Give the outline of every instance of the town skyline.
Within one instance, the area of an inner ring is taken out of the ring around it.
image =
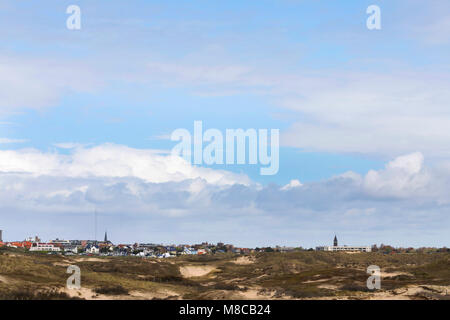
[[[211,244],[213,245],[219,243],[226,245],[231,245],[240,248],[298,248],[307,249],[325,247],[337,246],[337,235],[334,233],[334,239],[327,242],[318,242],[312,246],[303,245],[299,243],[296,245],[284,245],[279,243],[253,246],[245,246],[237,244],[232,241],[223,241],[221,240],[216,242],[208,240],[204,240],[191,242],[190,241],[174,242],[142,241],[113,241],[107,234],[106,228],[103,239],[87,238],[81,238],[77,237],[73,238],[57,237],[54,236],[47,239],[46,241],[38,235],[24,237],[23,240],[18,239],[6,241],[3,236],[5,231],[0,229],[0,243],[17,242],[23,241],[28,242],[35,242],[50,243],[56,241],[85,241],[95,243],[108,242],[112,244],[125,244],[129,245],[138,244],[149,244],[157,246],[181,246],[188,245]],[[416,249],[423,248],[445,248],[449,247],[448,245],[436,246],[417,246],[405,245],[393,246],[390,242],[372,243],[346,243],[344,240],[344,243],[339,242],[340,246],[349,247],[354,247],[391,246],[394,248],[412,248]]]

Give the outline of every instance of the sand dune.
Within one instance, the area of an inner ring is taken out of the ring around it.
[[[181,273],[183,277],[187,278],[196,277],[200,277],[206,275],[216,269],[212,266],[182,266],[184,267],[180,267],[180,273]]]

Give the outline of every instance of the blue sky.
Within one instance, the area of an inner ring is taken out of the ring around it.
[[[416,230],[414,245],[448,245],[449,224],[447,203],[444,197],[449,165],[449,108],[450,5],[444,0],[425,4],[420,1],[287,1],[78,1],[0,2],[0,168],[3,176],[3,190],[9,199],[0,210],[12,238],[22,238],[33,232],[49,237],[53,235],[48,224],[41,224],[33,231],[23,230],[14,218],[4,217],[12,212],[27,215],[31,226],[42,215],[54,217],[63,224],[77,216],[89,215],[94,207],[108,217],[102,226],[123,241],[131,241],[133,235],[145,242],[148,233],[158,233],[160,241],[194,241],[200,232],[208,240],[233,241],[243,245],[282,244],[313,246],[327,241],[335,232],[343,235],[349,242],[410,244],[410,230]],[[205,128],[280,128],[280,170],[275,176],[260,176],[259,166],[241,165],[205,167],[201,170],[165,165],[166,160],[152,157],[153,152],[166,152],[176,144],[166,138],[177,127],[192,131],[194,120],[202,120]],[[112,185],[116,186],[117,198],[131,192],[139,204],[153,188],[164,188],[184,205],[167,207],[164,194],[152,199],[155,206],[137,205],[125,213],[113,199],[99,203],[89,197]],[[81,30],[68,30],[66,9],[71,3],[81,7]],[[371,3],[381,7],[381,30],[368,30],[366,9]],[[93,237],[78,227],[68,227],[59,237]],[[332,185],[341,180],[351,194],[335,200]],[[152,229],[150,221],[157,222],[159,230],[168,223],[179,231],[176,236]],[[134,223],[121,230],[124,221],[138,221],[150,229],[133,233]],[[393,225],[385,220],[386,215],[400,217],[411,226]],[[335,226],[332,217],[340,217],[357,214],[352,221]],[[26,185],[49,183],[39,192],[25,193]],[[219,207],[224,196],[235,213],[229,216]],[[245,226],[239,235],[233,234],[233,225],[238,222]],[[9,193],[21,179],[24,189]],[[202,233],[189,226],[201,220]],[[264,239],[271,226],[277,227],[269,238]],[[236,185],[243,185],[247,191],[235,192]],[[194,198],[203,203],[199,208],[190,201]],[[132,159],[134,164],[122,162],[122,157]],[[326,211],[321,202],[329,202]],[[428,236],[429,228],[438,228]],[[192,199],[184,199],[186,191]]]

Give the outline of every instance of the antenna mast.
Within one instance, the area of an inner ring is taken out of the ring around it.
[[[94,215],[94,240],[98,239],[97,238],[96,234],[97,232],[97,211],[95,208]]]

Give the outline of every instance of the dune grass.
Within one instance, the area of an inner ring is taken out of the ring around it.
[[[365,269],[370,265],[377,265],[390,275],[382,279],[382,290],[393,290],[412,285],[423,286],[450,286],[450,253],[384,255],[380,253],[366,253],[354,254],[300,251],[285,253],[270,252],[252,255],[249,264],[239,264],[236,260],[238,256],[230,254],[219,254],[208,256],[185,256],[169,259],[146,259],[134,257],[99,257],[93,260],[86,257],[37,254],[6,248],[0,248],[0,299],[70,299],[63,291],[67,278],[71,275],[66,273],[67,266],[73,264],[80,266],[82,287],[87,288],[98,294],[114,297],[133,296],[134,292],[149,293],[159,293],[155,297],[200,299],[221,298],[242,298],[242,294],[253,288],[271,294],[271,298],[287,297],[292,298],[308,298],[354,296],[360,293],[367,293],[366,281],[368,276]],[[200,267],[213,266],[215,271],[201,277],[185,278],[180,272],[180,266]],[[429,287],[429,296],[437,297],[433,288]]]

